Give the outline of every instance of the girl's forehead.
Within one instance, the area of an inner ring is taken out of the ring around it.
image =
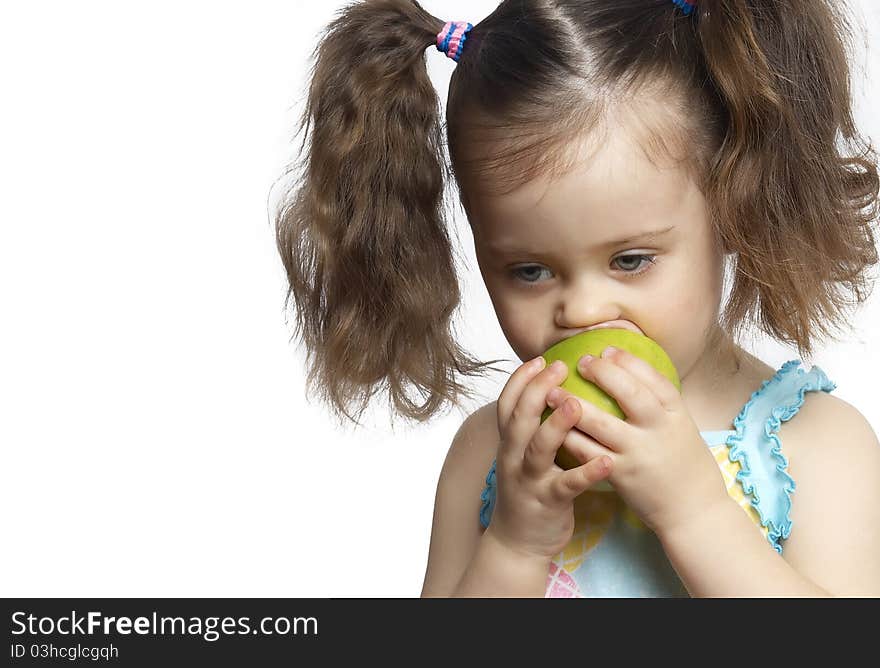
[[[609,133],[601,146],[581,149],[570,170],[552,178],[538,176],[505,194],[488,194],[476,188],[469,192],[469,213],[473,224],[486,225],[490,234],[494,225],[502,224],[509,230],[510,219],[530,219],[537,224],[545,219],[566,218],[599,218],[613,221],[673,214],[693,196],[694,184],[686,165],[669,160],[660,161],[649,155],[626,132]]]

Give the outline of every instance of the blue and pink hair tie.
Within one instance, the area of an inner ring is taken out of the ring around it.
[[[457,62],[459,61],[463,47],[467,38],[467,35],[474,27],[471,23],[458,21],[451,21],[446,23],[443,29],[437,36],[437,49],[445,53],[450,58]]]

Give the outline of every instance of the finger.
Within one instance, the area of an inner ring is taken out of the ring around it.
[[[661,373],[652,365],[643,359],[623,349],[618,350],[604,359],[610,359],[618,366],[626,370],[635,378],[643,383],[657,398],[660,404],[667,410],[671,410],[681,402],[681,394],[672,381]],[[579,363],[578,369],[589,365],[583,365]]]
[[[546,362],[543,357],[538,357],[519,366],[508,379],[497,401],[497,408],[499,428],[505,425],[509,422],[512,411],[519,399],[528,382],[544,369]]]
[[[510,457],[511,461],[518,462],[522,460],[526,446],[541,425],[541,416],[546,407],[546,397],[549,391],[563,381],[568,373],[568,366],[561,362],[550,365],[529,379],[520,391],[516,402],[511,409],[506,423],[502,424],[502,418],[499,413],[499,429],[502,436],[503,452],[499,450],[499,457]]]
[[[592,441],[616,452],[623,452],[629,439],[631,426],[616,416],[601,409],[591,402],[582,399],[560,388],[548,396],[547,403],[553,409],[564,401],[573,399],[581,405],[580,418],[574,426],[580,432]],[[558,393],[558,397],[552,396]]]
[[[595,358],[578,371],[584,378],[594,383],[613,397],[627,418],[639,422],[643,422],[655,415],[662,409],[658,398],[639,380],[628,370],[614,363],[613,359]]]
[[[613,468],[612,460],[604,456],[599,456],[578,467],[560,473],[551,484],[551,496],[560,503],[570,503],[578,496],[600,481],[608,478]]]
[[[614,462],[617,456],[617,453],[578,428],[573,428],[568,431],[561,446],[573,456],[575,460],[581,464],[585,463],[599,456],[608,456]]]
[[[544,474],[553,467],[556,453],[566,436],[580,417],[580,405],[574,399],[562,403],[539,427],[530,440],[524,452],[522,463],[523,471],[527,476],[537,477]]]

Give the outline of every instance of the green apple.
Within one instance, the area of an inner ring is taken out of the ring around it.
[[[559,386],[567,392],[592,403],[603,410],[624,420],[626,416],[612,397],[598,386],[582,377],[577,368],[578,360],[587,353],[598,357],[606,347],[611,346],[624,350],[646,361],[672,382],[677,389],[681,391],[680,381],[676,368],[663,348],[649,337],[626,329],[616,328],[600,328],[579,333],[556,344],[542,354],[548,366],[559,359],[568,365],[568,376]],[[557,452],[555,461],[558,466],[567,470],[583,464],[563,445]],[[606,479],[590,488],[596,491],[614,491]],[[541,424],[551,415],[554,409],[548,406],[542,414]]]

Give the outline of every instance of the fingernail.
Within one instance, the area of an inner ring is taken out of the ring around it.
[[[560,399],[562,395],[562,391],[558,388],[553,388],[548,394],[548,403],[552,406],[556,404]]]
[[[607,358],[612,356],[619,351],[618,349],[612,346],[609,346],[602,351],[601,358]]]
[[[579,361],[581,365],[585,366],[589,364],[594,358],[592,355],[583,355],[585,356],[581,357]]]
[[[556,360],[551,366],[553,371],[558,373],[562,371],[567,370],[567,366],[564,362],[560,360]]]
[[[543,356],[539,356],[531,361],[530,364],[533,368],[539,370],[544,368],[546,361]]]

